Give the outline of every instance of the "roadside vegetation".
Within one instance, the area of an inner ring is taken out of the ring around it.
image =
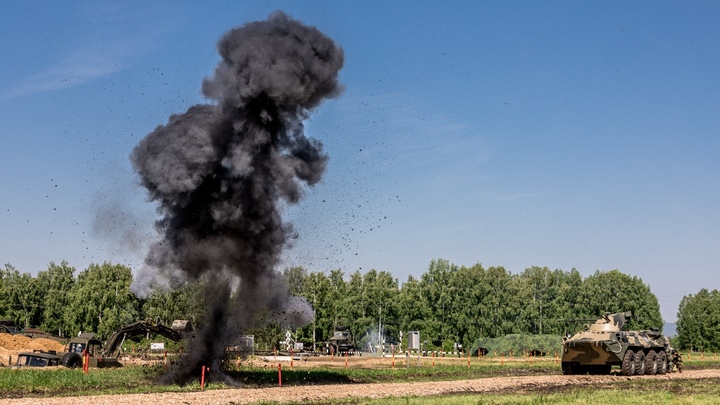
[[[51,369],[22,369],[0,368],[0,398],[75,396],[86,395],[200,391],[199,379],[183,387],[175,385],[161,385],[156,382],[164,372],[162,365],[151,365],[106,369],[90,369],[88,374],[60,367]],[[431,360],[423,359],[419,368],[413,358],[409,367],[404,363],[397,362],[394,370],[390,365],[368,368],[336,366],[332,367],[320,366],[309,368],[297,367],[291,371],[285,363],[282,372],[282,386],[366,383],[406,382],[472,379],[507,376],[561,375],[554,359],[534,359],[532,363],[528,360],[501,363],[489,360],[473,361],[468,369],[466,362],[431,365]],[[680,395],[719,395],[720,381],[703,380],[659,379],[627,379],[611,385],[613,389],[640,392],[652,399],[652,388]],[[274,387],[278,385],[278,371],[275,362],[264,367],[230,365],[225,371],[227,375],[247,388]],[[544,397],[551,395],[566,396],[570,398],[591,398],[592,390],[579,390],[580,393],[566,392],[561,388],[555,388],[547,392],[539,388],[540,392],[526,392],[520,398]],[[720,363],[710,358],[693,357],[685,363],[685,370],[717,368]],[[499,398],[497,403],[515,403],[511,396],[502,393],[482,395]],[[206,390],[229,388],[224,384],[210,383],[205,386]],[[713,388],[702,388],[712,384]]]
[[[328,402],[333,404],[398,405],[412,404],[417,405],[475,405],[492,404],[496,405],[513,404],[581,404],[612,405],[630,403],[635,405],[666,404],[717,404],[720,400],[720,379],[706,379],[702,380],[680,379],[664,380],[654,379],[620,381],[609,386],[597,387],[574,387],[570,388],[556,387],[542,388],[524,393],[496,393],[444,396],[436,397],[416,397],[388,398],[373,400]]]
[[[407,347],[407,331],[419,331],[422,350],[450,352],[473,350],[493,344],[498,352],[540,350],[550,352],[558,350],[561,336],[576,332],[605,312],[632,311],[633,316],[626,326],[627,331],[663,326],[657,298],[641,279],[615,270],[600,272],[582,278],[577,270],[551,270],[546,267],[530,267],[515,275],[500,266],[485,268],[479,263],[469,267],[455,265],[444,259],[432,260],[426,271],[418,278],[411,276],[401,283],[388,272],[373,270],[347,274],[340,269],[327,272],[311,271],[301,267],[288,268],[283,272],[291,294],[304,298],[313,308],[314,322],[292,331],[294,341],[303,342],[308,349],[315,343],[327,342],[336,326],[348,326],[359,350],[375,351],[379,340],[385,341],[385,347]],[[21,272],[8,263],[0,271],[0,319],[12,320],[25,328],[36,327],[50,333],[67,337],[83,332],[96,332],[102,340],[122,326],[145,318],[169,324],[175,319],[190,319],[197,328],[203,327],[207,307],[203,297],[204,281],[189,283],[175,290],[160,287],[143,299],[129,292],[133,277],[130,267],[111,263],[93,264],[77,274],[75,268],[64,262],[51,264],[35,276]],[[684,297],[679,308],[677,328],[679,334],[672,344],[680,349],[711,352],[719,350],[720,292],[703,290],[697,294]],[[258,324],[242,333],[254,335],[255,350],[272,351],[288,332],[278,324]]]

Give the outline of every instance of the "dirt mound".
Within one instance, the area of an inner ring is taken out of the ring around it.
[[[14,361],[19,353],[36,350],[49,351],[63,351],[64,345],[54,340],[45,338],[32,338],[21,335],[13,335],[5,333],[0,333],[0,366],[6,366],[10,364],[11,360]]]
[[[43,338],[37,338],[33,339],[22,335],[13,335],[4,333],[0,333],[0,347],[5,349],[14,351],[17,350],[42,350],[47,351],[51,350],[62,351],[64,346],[60,343],[51,339]]]

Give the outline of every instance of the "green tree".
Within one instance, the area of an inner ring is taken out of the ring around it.
[[[695,295],[690,295],[683,297],[679,306],[678,313],[677,329],[678,335],[676,341],[677,346],[682,349],[688,350],[705,351],[713,351],[720,350],[720,291],[716,290],[709,291],[706,289],[702,289]]]
[[[512,309],[508,304],[513,298],[510,294],[510,284],[512,277],[510,273],[503,267],[491,267],[486,270],[484,280],[489,285],[489,290],[488,294],[485,298],[486,318],[485,317],[487,327],[485,329],[489,338],[500,337],[513,332],[513,323],[516,315]]]
[[[287,268],[283,271],[283,276],[285,279],[289,288],[291,295],[300,296],[304,296],[305,288],[305,283],[308,276],[308,272],[303,267],[299,266]]]
[[[66,336],[68,331],[68,326],[66,322],[65,314],[68,310],[69,304],[69,296],[75,285],[75,280],[74,276],[75,268],[70,266],[66,261],[62,261],[59,266],[52,261],[49,265],[47,270],[39,272],[37,278],[38,283],[45,292],[43,302],[42,321],[41,328],[47,332],[51,333],[55,333],[59,336]]]
[[[76,286],[69,296],[70,308],[66,313],[66,322],[72,329],[73,334],[83,331],[94,331],[103,337],[107,337],[115,330],[124,325],[138,320],[140,314],[139,309],[139,302],[129,289],[132,279],[131,270],[127,267],[117,264],[111,264],[106,262],[101,265],[92,264],[78,275]]]
[[[526,329],[517,333],[550,334],[564,334],[567,325],[558,320],[577,317],[574,310],[577,297],[581,290],[582,278],[575,268],[568,272],[557,270],[551,271],[546,267],[530,267],[518,276],[521,281],[523,293],[527,304],[522,316],[525,318]]]
[[[0,299],[3,303],[4,311],[3,309],[4,317],[13,320],[25,328],[39,326],[42,317],[43,293],[35,279],[28,273],[21,273],[10,264],[6,264],[5,268],[2,272],[3,287],[3,298]]]
[[[399,338],[399,333],[400,329],[399,322],[398,296],[399,294],[398,281],[389,273],[384,271],[376,272],[372,270],[365,275],[364,286],[366,293],[368,306],[367,311],[370,314],[373,321],[371,327],[374,332],[369,335],[373,336],[376,330],[382,335],[378,337],[381,342],[395,343]]]
[[[11,278],[14,277],[17,270],[9,263],[2,269],[0,269],[0,319],[11,319],[16,320],[14,311],[12,311],[12,306],[11,287],[12,283]]]
[[[619,312],[632,311],[633,316],[626,326],[625,329],[648,329],[652,327],[662,327],[663,323],[657,298],[651,291],[648,285],[644,284],[641,279],[636,276],[630,276],[617,270],[605,272],[597,271],[583,281],[582,288],[579,294],[576,309],[578,313],[577,317],[588,318],[598,317],[606,312],[615,313]]]
[[[453,307],[456,300],[456,288],[451,281],[453,272],[457,271],[457,267],[450,264],[448,260],[439,259],[437,260],[432,260],[427,270],[421,277],[421,288],[424,300],[429,306],[430,316],[425,322],[425,328],[421,331],[421,340],[428,340],[434,347],[441,347],[445,340],[455,340],[456,337],[453,325],[450,323]]]
[[[174,289],[167,287],[158,286],[153,291],[146,299],[142,301],[142,318],[155,320],[167,325],[171,324],[173,320],[191,320],[193,324],[196,328],[200,326],[206,311],[205,298],[203,292],[204,285],[202,280],[193,282],[188,282],[180,287]]]
[[[372,320],[365,311],[367,307],[366,302],[365,293],[363,289],[363,275],[357,270],[351,273],[346,285],[346,293],[342,299],[341,310],[339,318],[348,322],[343,326],[347,326],[357,343],[360,336],[364,336],[364,333],[372,322]]]
[[[404,331],[424,331],[426,328],[427,321],[431,316],[430,307],[422,291],[422,286],[419,280],[409,276],[407,281],[402,285],[398,299],[398,315],[400,322],[400,328]]]
[[[311,342],[314,344],[319,341],[327,340],[329,332],[332,328],[330,313],[330,307],[328,304],[328,296],[330,289],[330,282],[323,272],[312,272],[306,276],[303,285],[303,296],[313,308],[313,322],[298,330],[298,338],[305,342]]]
[[[348,292],[348,285],[345,279],[344,271],[337,269],[331,271],[328,277],[328,283],[329,283],[327,296],[325,302],[317,302],[328,309],[325,314],[328,318],[328,325],[324,332],[328,338],[331,329],[341,325],[348,325],[350,320],[349,314],[344,305],[344,300]],[[324,336],[322,340],[327,340]]]

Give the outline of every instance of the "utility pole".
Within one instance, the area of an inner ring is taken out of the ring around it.
[[[316,294],[317,293],[313,292],[313,353],[317,352],[316,351]]]
[[[382,305],[379,305],[379,309],[378,316],[379,320],[378,321],[378,346],[382,345],[381,344],[382,330],[381,315]]]

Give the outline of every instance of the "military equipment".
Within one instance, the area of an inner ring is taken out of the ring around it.
[[[64,367],[75,368],[82,365],[82,354],[87,353],[89,367],[103,368],[122,367],[122,365],[118,360],[122,343],[127,339],[135,340],[149,334],[159,334],[175,341],[179,341],[183,338],[177,330],[149,320],[132,323],[117,330],[108,338],[105,345],[92,333],[83,333],[71,339],[67,344],[64,351],[58,354],[61,358],[60,362]]]
[[[34,350],[36,351],[19,353],[17,360],[13,368],[32,367],[37,367],[58,366],[61,358],[55,351],[48,351]]]
[[[0,333],[19,334],[22,330],[22,329],[19,325],[15,324],[14,320],[0,320]]]
[[[621,375],[644,375],[665,374],[668,370],[668,358],[670,351],[669,340],[656,328],[638,331],[622,331],[623,326],[632,316],[631,312],[611,314],[607,313],[590,325],[586,324],[583,330],[570,337],[563,337],[562,374],[609,374],[613,366],[619,366]]]
[[[352,336],[350,332],[346,326],[337,326],[333,332],[333,336],[329,338],[332,349],[335,354],[347,354],[351,353],[354,349],[354,342]]]

